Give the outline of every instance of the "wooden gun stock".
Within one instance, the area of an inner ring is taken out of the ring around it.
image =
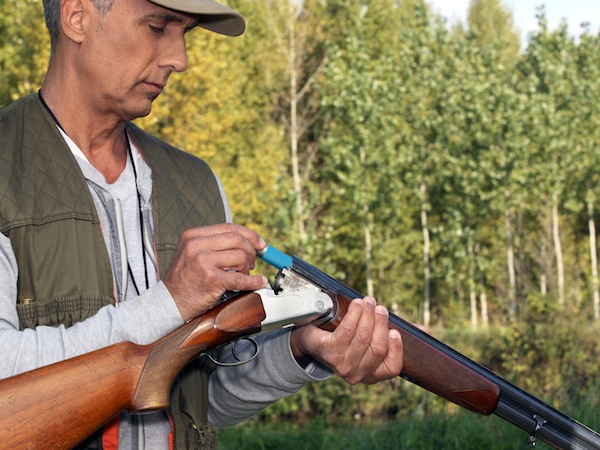
[[[235,338],[259,332],[265,313],[260,296],[255,293],[247,293],[216,307],[205,314],[189,322],[155,343],[145,346],[124,342],[0,381],[0,440],[3,448],[34,449],[48,448],[65,449],[74,447],[124,409],[132,413],[159,410],[168,407],[170,391],[175,378],[185,365],[202,352]]]

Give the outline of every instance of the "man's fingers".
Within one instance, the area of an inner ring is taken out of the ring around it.
[[[258,251],[266,245],[263,239],[255,232],[245,227],[235,224],[219,224],[189,229],[182,234],[176,254],[163,280],[185,319],[195,316],[211,308],[226,290],[255,290],[267,286],[267,281],[263,276],[250,275],[250,271],[254,269]]]
[[[217,271],[234,271],[249,274],[249,271],[254,268],[254,261],[249,259],[247,254],[245,251],[237,249],[217,251],[204,251],[194,254],[194,260],[195,258],[198,265],[205,264]]]
[[[246,267],[250,270],[254,269],[257,255],[257,251],[261,249],[260,246],[265,244],[263,239],[256,233],[244,227],[233,224],[221,224],[218,226],[204,227],[191,229],[184,232],[182,236],[180,246],[184,246],[191,254],[197,253],[198,257],[211,257],[210,252],[214,252],[214,256],[220,258],[220,261],[214,261],[217,265],[225,270],[246,270]],[[225,252],[240,251],[239,255]]]
[[[263,238],[254,231],[241,225],[230,223],[223,223],[214,225],[192,228],[187,230],[183,233],[183,237],[187,239],[203,238],[207,238],[215,244],[213,245],[222,245],[223,240],[227,241],[236,235],[238,235],[248,241],[254,251],[255,252],[264,248],[266,244]],[[215,250],[219,250],[219,248],[215,248]]]
[[[364,352],[364,356],[360,363],[358,370],[358,374],[369,374],[375,372],[387,356],[388,352],[389,324],[389,315],[387,309],[379,304],[375,309],[375,313],[374,324],[368,350]],[[355,380],[358,382],[363,380]]]
[[[349,304],[344,318],[333,332],[332,338],[334,342],[335,347],[346,350],[348,348],[355,337],[356,331],[363,311],[364,299],[355,299]]]
[[[403,345],[400,333],[395,329],[389,329],[387,339],[387,355],[379,365],[373,372],[362,379],[361,382],[365,384],[373,384],[392,377],[400,375],[403,363]]]
[[[339,375],[345,378],[350,383],[354,384],[360,381],[360,374],[361,364],[364,360],[367,353],[372,342],[375,322],[375,300],[369,297],[365,297],[362,301],[362,307],[359,312],[358,320],[354,320],[349,323],[344,323],[345,320],[340,323],[341,326],[347,327],[346,335],[349,334],[349,329],[354,328],[354,332],[350,341],[347,346],[347,349],[344,356],[345,364],[340,367]]]
[[[266,277],[258,275],[248,275],[237,272],[227,272],[223,278],[223,283],[224,291],[232,290],[251,291],[267,287],[268,281]]]
[[[403,349],[401,336],[398,330],[389,328],[389,313],[385,307],[377,305],[375,300],[369,297],[362,299],[355,299],[348,306],[345,316],[333,332],[327,332],[310,325],[303,326],[294,330],[290,341],[293,353],[299,361],[311,357],[330,367],[340,377],[350,384],[362,383],[371,384],[400,374],[403,361]]]
[[[402,369],[404,356],[404,348],[401,333],[395,329],[390,329],[388,333],[388,355],[386,358],[387,362],[388,372],[382,376],[386,378],[389,376],[396,376],[400,375]]]
[[[336,373],[350,384],[364,383],[371,384],[399,374],[401,370],[403,357],[403,351],[400,333],[396,330],[389,330],[389,313],[386,308],[381,305],[377,305],[374,298],[366,297],[361,301],[355,300],[349,305],[348,312],[334,333],[341,331],[334,339],[336,346],[346,347],[345,351],[335,351],[339,355],[335,365]]]

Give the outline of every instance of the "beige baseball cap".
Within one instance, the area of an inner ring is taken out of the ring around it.
[[[198,15],[200,20],[198,26],[217,33],[232,36],[239,36],[245,31],[245,21],[242,15],[236,11],[228,7],[213,0],[149,0],[154,3],[169,9]]]

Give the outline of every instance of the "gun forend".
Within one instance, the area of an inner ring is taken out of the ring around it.
[[[488,415],[494,412],[499,398],[499,388],[495,383],[482,376],[444,352],[445,346],[411,324],[390,313],[390,327],[398,330],[402,336],[404,349],[404,365],[400,376],[456,404],[479,414]],[[363,298],[361,294],[349,288],[295,256],[290,267],[281,269],[274,283],[274,290],[282,292],[292,292],[299,289],[306,289],[310,286],[317,287],[334,299],[335,305],[331,315],[318,323],[321,328],[333,331],[345,315],[348,306],[354,298]]]

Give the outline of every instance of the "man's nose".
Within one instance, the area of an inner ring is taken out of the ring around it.
[[[165,44],[162,52],[161,53],[161,58],[158,64],[163,67],[169,67],[176,72],[182,72],[188,69],[187,47],[186,46],[185,36],[182,36],[177,39],[174,39]]]

